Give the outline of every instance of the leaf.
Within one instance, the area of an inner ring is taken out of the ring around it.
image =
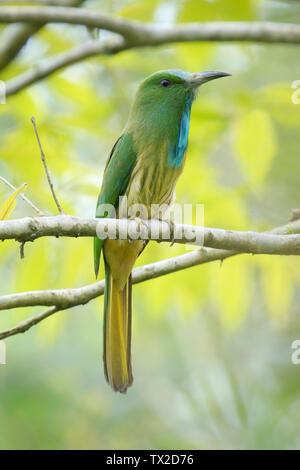
[[[261,185],[264,181],[268,172],[277,149],[276,135],[270,118],[268,114],[262,110],[256,109],[245,114],[238,122],[236,128],[236,133],[234,145],[236,153],[244,175],[252,184]]]
[[[257,11],[257,2],[252,0],[241,0],[238,2],[235,0],[226,0],[226,3],[222,0],[209,1],[193,0],[185,0],[184,7],[179,10],[178,21],[215,21],[220,20],[222,21],[231,20],[243,21],[252,20],[256,17]]]
[[[0,220],[6,220],[9,216],[15,207],[16,205],[15,198],[26,188],[27,184],[28,183],[24,183],[24,184],[14,191],[12,195],[8,198],[2,206],[0,210]]]

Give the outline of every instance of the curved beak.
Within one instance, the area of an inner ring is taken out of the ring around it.
[[[190,75],[187,81],[187,85],[193,88],[200,86],[202,84],[215,79],[224,77],[229,76],[232,74],[220,71],[202,71],[204,72],[194,73],[190,74]]]

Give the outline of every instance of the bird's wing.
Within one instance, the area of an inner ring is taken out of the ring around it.
[[[96,217],[102,218],[111,216],[108,211],[103,214],[103,204],[110,204],[116,208],[118,207],[119,199],[126,191],[130,176],[137,157],[133,147],[133,137],[131,133],[127,133],[122,135],[115,144],[110,155],[105,168],[101,190],[98,199],[96,209]],[[97,277],[99,269],[101,252],[104,241],[104,239],[94,238],[94,264],[96,276]]]

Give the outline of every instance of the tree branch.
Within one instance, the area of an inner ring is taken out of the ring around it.
[[[0,7],[0,22],[5,23],[23,22],[40,23],[64,23],[82,25],[104,29],[117,33],[129,38],[149,44],[159,44],[168,42],[189,41],[248,41],[298,44],[300,40],[300,26],[296,24],[269,22],[218,22],[188,23],[170,27],[130,20],[98,13],[90,10],[56,6],[34,7],[27,6],[25,7]]]
[[[4,331],[0,333],[0,340],[1,340],[7,337],[12,336],[19,333],[23,333],[36,324],[53,314],[60,310],[55,307],[51,307],[51,308],[44,312],[40,314],[30,318],[20,323],[15,327]]]
[[[3,32],[1,36],[0,51],[0,70],[4,69],[8,64],[10,64],[30,38],[38,32],[44,25],[43,23],[37,24],[28,23],[20,24],[16,24],[8,25]],[[85,0],[67,0],[64,2],[64,6],[74,6],[79,5]],[[59,4],[54,0],[53,2],[46,0],[37,0],[38,3],[51,4]],[[5,0],[0,0],[0,3],[5,3]]]
[[[208,228],[179,224],[174,225],[174,230],[170,230],[170,224],[156,220],[145,221],[141,226],[136,220],[118,219],[104,219],[82,218],[65,215],[38,218],[30,217],[0,222],[0,240],[14,239],[20,242],[32,241],[43,236],[88,237],[97,236],[97,232],[103,234],[103,238],[139,239],[181,243],[235,251],[247,253],[262,254],[300,255],[300,235],[294,233],[299,233],[300,223],[299,219],[286,226],[286,230],[295,234],[279,235],[272,233],[260,233],[252,231],[247,232]]]
[[[0,310],[11,309],[21,307],[44,306],[55,306],[61,309],[69,308],[78,305],[82,305],[99,296],[103,295],[105,284],[104,279],[92,284],[78,288],[31,291],[6,295],[0,297]],[[139,267],[133,270],[132,280],[133,284],[139,283],[198,265],[232,256],[237,253],[223,250],[219,250],[206,248],[192,251],[189,253]]]
[[[19,307],[40,306],[52,306],[49,310],[22,322],[16,326],[0,333],[0,339],[26,331],[32,326],[38,323],[49,316],[59,311],[68,309],[78,305],[83,305],[104,293],[104,279],[95,283],[82,287],[78,288],[35,291],[6,295],[0,297],[0,310],[11,309]],[[198,265],[218,260],[223,260],[227,258],[241,253],[234,251],[205,248],[198,249],[189,253],[140,267],[133,270],[132,280],[134,284],[142,282]],[[298,220],[273,229],[264,234],[277,234],[277,236],[289,233],[300,233],[300,221]]]
[[[76,63],[93,56],[104,54],[115,54],[131,48],[154,46],[177,42],[204,41],[252,41],[264,43],[273,43],[300,44],[300,25],[284,23],[268,22],[214,22],[178,24],[172,27],[123,19],[106,15],[93,11],[68,7],[53,7],[0,7],[0,22],[30,21],[34,23],[39,22],[63,22],[101,28],[122,35],[117,37],[102,41],[92,41],[84,44],[45,60],[6,83],[7,96],[15,93],[65,67]]]
[[[0,70],[4,69],[18,54],[24,45],[26,44],[30,37],[34,35],[42,26],[38,24],[34,24],[27,23],[23,24],[16,24],[8,25],[4,30],[1,36],[0,53]]]
[[[42,61],[35,66],[28,70],[11,79],[6,82],[6,96],[10,96],[35,83],[49,76],[57,71],[91,57],[99,55],[112,55],[127,49],[130,47],[122,37],[117,37],[101,41],[92,41],[73,48],[66,52],[61,53]]]
[[[31,23],[63,23],[81,25],[89,27],[95,27],[111,31],[120,34],[129,38],[134,37],[139,37],[145,30],[142,23],[137,21],[129,20],[98,13],[98,12],[85,9],[79,9],[72,7],[49,6],[37,7],[0,7],[0,23],[30,22]]]
[[[38,291],[34,291],[9,295],[0,297],[0,310],[9,309],[20,307],[44,305],[43,306],[53,305],[51,308],[22,322],[10,329],[0,332],[0,340],[24,332],[49,316],[60,311],[69,309],[78,305],[83,305],[95,298],[103,295],[105,284],[104,280],[79,288]],[[168,259],[158,262],[149,264],[133,270],[132,282],[135,284],[147,280],[152,279],[174,272],[219,259],[224,259],[237,253],[227,251],[208,249],[203,248],[187,254]]]
[[[36,124],[36,120],[35,119],[32,115],[31,120],[37,140],[40,152],[41,159],[43,164],[47,179],[53,198],[60,214],[64,214],[64,212],[62,209],[55,192],[54,188],[48,168],[46,161],[45,155],[41,144]]]

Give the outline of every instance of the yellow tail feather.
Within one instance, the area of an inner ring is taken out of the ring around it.
[[[107,381],[114,390],[122,393],[126,393],[127,389],[133,382],[131,363],[131,275],[122,291],[118,290],[117,285],[110,272],[108,265],[106,265],[106,285],[104,315],[104,349],[103,356],[105,376]]]

